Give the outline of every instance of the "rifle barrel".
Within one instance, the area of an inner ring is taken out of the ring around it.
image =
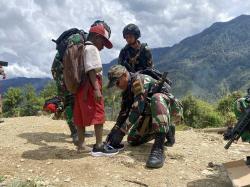
[[[233,142],[234,140],[235,139],[230,139],[230,141],[228,141],[226,145],[224,147],[225,149],[229,149],[229,148]]]

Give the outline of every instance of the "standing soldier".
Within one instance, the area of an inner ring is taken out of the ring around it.
[[[240,98],[235,101],[233,106],[234,112],[236,116],[236,117],[239,121],[240,119],[245,112],[250,106],[250,88],[248,88],[247,92],[247,96]],[[250,130],[247,132],[245,132],[241,135],[242,141],[249,142],[250,144]]]
[[[119,55],[118,62],[118,64],[125,66],[128,71],[131,72],[135,72],[146,69],[147,68],[151,68],[153,65],[151,50],[148,47],[146,43],[141,43],[138,39],[140,38],[141,34],[139,29],[137,25],[133,24],[128,24],[123,30],[123,36],[127,43],[127,44],[121,51]]]
[[[133,24],[128,24],[123,30],[123,36],[127,43],[127,44],[121,51],[119,55],[118,62],[118,64],[125,66],[128,71],[131,72],[136,73],[134,72],[142,71],[148,68],[153,68],[153,63],[152,54],[150,49],[147,44],[148,43],[141,43],[139,40],[140,36],[141,38],[141,33],[139,28],[137,25]],[[170,130],[168,132],[166,136],[167,142],[164,144],[167,146],[172,146],[175,142],[175,126],[176,125],[173,124],[169,125]],[[123,112],[121,111],[120,115],[124,115],[125,111]],[[125,101],[126,97],[126,95],[124,99]]]
[[[168,132],[170,123],[175,120],[177,122],[182,118],[182,108],[180,103],[173,95],[169,93],[169,85],[160,83],[151,77],[147,75],[136,73],[129,73],[124,66],[116,65],[111,67],[108,74],[109,83],[108,86],[109,88],[115,85],[123,91],[123,94],[127,96],[130,99],[122,102],[122,111],[125,106],[126,115],[120,115],[116,123],[107,138],[107,142],[113,147],[119,148],[121,142],[126,133],[128,133],[128,143],[133,146],[137,146],[154,139],[154,143],[147,161],[146,166],[150,168],[159,168],[163,166],[165,158],[164,149],[164,142],[166,137],[166,133]],[[151,123],[141,123],[140,121],[145,119],[144,116],[150,116]]]
[[[74,97],[66,88],[66,86],[64,82],[63,73],[63,67],[61,59],[60,61],[60,57],[59,53],[57,53],[54,59],[51,70],[52,74],[53,77],[56,82],[57,90],[57,96],[59,96],[63,101],[63,102],[65,113],[66,120],[70,130],[72,139],[74,144],[77,145],[78,141],[77,131],[74,125],[73,120],[73,109]]]

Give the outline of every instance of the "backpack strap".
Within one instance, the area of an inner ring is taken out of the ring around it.
[[[129,55],[129,62],[132,66],[134,68],[135,63],[136,65],[137,59],[141,54],[143,50],[144,50],[147,45],[147,43],[141,43],[140,49],[139,50],[135,56],[134,57],[130,57]]]
[[[92,42],[88,41],[87,40],[84,44],[85,46],[88,45],[94,45]]]

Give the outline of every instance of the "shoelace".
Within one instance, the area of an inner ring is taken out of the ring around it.
[[[115,148],[108,144],[104,144],[104,148],[108,150],[114,150]]]
[[[150,154],[150,158],[151,157],[161,158],[162,154],[162,150],[160,149],[155,149],[157,150],[153,150]]]

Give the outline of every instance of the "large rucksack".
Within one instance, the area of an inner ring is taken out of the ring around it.
[[[84,44],[82,43],[78,44],[69,44],[65,52],[63,59],[63,72],[64,80],[66,87],[69,92],[75,94],[78,89],[82,81],[84,81],[85,77],[84,64],[83,60]]]
[[[84,31],[76,29],[77,28],[72,28],[62,33],[57,40],[51,40],[53,41],[57,44],[56,48],[58,51],[61,60],[63,65],[63,75],[65,84],[68,91],[72,93],[76,93],[76,92],[79,87],[81,83],[85,78],[84,66],[83,57],[84,48],[84,44],[86,40],[85,36],[86,34]]]
[[[59,56],[62,58],[60,59],[61,61],[63,57],[67,47],[68,43],[68,41],[69,37],[73,35],[74,34],[80,34],[83,38],[85,42],[87,34],[87,33],[82,30],[80,30],[76,28],[71,28],[71,29],[64,31],[56,40],[54,39],[51,40],[56,43],[56,48],[59,54]]]

